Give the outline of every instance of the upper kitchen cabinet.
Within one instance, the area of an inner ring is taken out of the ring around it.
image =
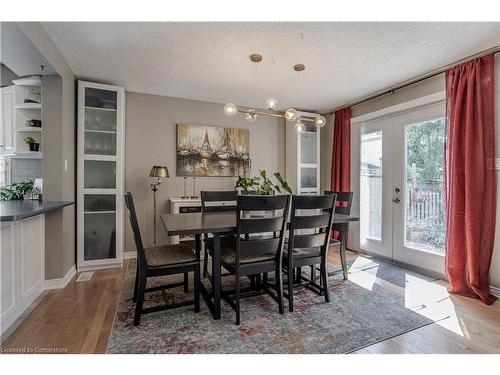
[[[123,244],[123,200],[124,178],[124,133],[125,93],[122,87],[79,81],[78,86],[78,219],[77,227],[78,238],[78,267],[79,271],[119,266],[122,262]]]

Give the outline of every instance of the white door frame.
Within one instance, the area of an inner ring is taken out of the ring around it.
[[[351,119],[351,189],[354,193],[354,197],[352,211],[352,215],[360,215],[360,180],[359,176],[360,150],[361,124],[374,120],[380,119],[410,112],[423,107],[432,105],[440,102],[444,102],[446,96],[444,91],[406,102],[402,103],[356,117]],[[353,223],[349,226],[348,249],[361,250],[360,237],[360,227],[359,223]],[[392,197],[392,186],[389,190]],[[392,257],[392,251],[390,257]]]

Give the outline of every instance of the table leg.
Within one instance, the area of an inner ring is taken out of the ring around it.
[[[220,233],[214,233],[214,244],[212,264],[212,272],[213,282],[212,286],[213,290],[213,299],[214,307],[213,316],[215,320],[220,319],[221,315],[221,248]]]

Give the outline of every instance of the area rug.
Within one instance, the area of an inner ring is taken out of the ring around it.
[[[134,305],[132,299],[136,265],[132,261],[125,275],[124,285],[107,350],[108,353],[348,353],[426,325],[433,321],[406,307],[404,295],[376,283],[369,289],[362,287],[351,281],[343,281],[341,275],[329,278],[331,302],[325,303],[324,298],[304,288],[295,289],[294,312],[285,311],[285,315],[279,315],[276,303],[269,296],[263,295],[243,299],[241,305],[241,325],[236,327],[234,311],[222,301],[222,319],[215,321],[202,300],[201,313],[194,313],[192,306],[143,315],[139,326],[133,326]],[[192,297],[181,289],[169,291],[170,299],[177,301]],[[145,302],[145,307],[161,302],[161,293],[150,293]],[[223,287],[231,290],[233,278],[227,277],[223,279]],[[164,283],[166,279],[159,279],[157,283]]]

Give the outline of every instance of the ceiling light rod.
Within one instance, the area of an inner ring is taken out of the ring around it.
[[[265,112],[249,109],[242,109],[238,108],[238,112],[243,114],[252,113],[256,113],[254,114],[265,116],[279,118],[286,118],[285,112],[277,112],[275,113]],[[300,116],[302,120],[302,121],[313,122],[314,122],[316,116],[306,115],[302,115]]]
[[[302,117],[295,108],[289,108],[284,112],[280,112],[277,110],[278,106],[278,101],[273,97],[269,97],[265,103],[267,109],[274,112],[265,112],[259,111],[253,108],[247,109],[242,109],[233,103],[228,103],[224,105],[224,114],[228,117],[232,117],[239,113],[244,114],[247,121],[254,122],[259,115],[278,118],[283,118],[289,121],[296,121],[295,129],[300,133],[306,129],[302,121],[311,122],[318,127],[323,127],[326,123],[325,117],[318,114],[313,116],[306,116]],[[262,61],[262,55],[258,54],[252,54],[249,58],[254,63],[258,63]],[[297,73],[301,72],[305,70],[305,64],[295,64],[292,68]],[[300,79],[299,81],[299,93],[300,91]],[[256,89],[257,87],[257,76],[256,78]]]

